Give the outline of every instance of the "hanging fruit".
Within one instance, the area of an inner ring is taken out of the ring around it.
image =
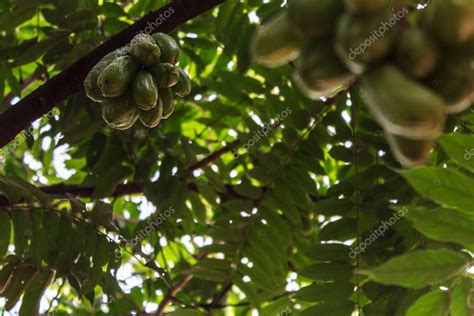
[[[306,96],[315,99],[331,97],[356,83],[360,89],[362,99],[383,130],[394,155],[402,165],[408,166],[426,163],[437,136],[443,132],[447,114],[466,111],[474,102],[474,0],[431,0],[424,6],[408,6],[408,1],[376,0],[288,0],[288,6],[258,29],[251,44],[251,52],[254,62],[270,68],[279,67],[295,60],[293,80]]]
[[[105,122],[114,129],[123,130],[131,128],[138,119],[147,127],[152,128],[158,126],[162,119],[166,119],[170,117],[174,110],[173,90],[179,97],[186,97],[191,91],[191,80],[188,74],[177,66],[179,59],[180,52],[178,44],[171,36],[161,33],[151,35],[145,34],[137,34],[127,46],[116,50],[108,54],[93,67],[84,81],[86,95],[94,101],[102,103],[102,116]]]

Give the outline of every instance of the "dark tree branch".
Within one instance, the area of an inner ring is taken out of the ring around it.
[[[174,0],[173,2],[156,11],[150,13],[123,31],[117,34],[56,76],[49,80],[47,82],[0,115],[0,147],[7,145],[12,139],[34,121],[50,111],[57,105],[71,96],[83,89],[83,82],[89,71],[103,56],[116,49],[127,45],[136,34],[148,28],[154,23],[153,33],[158,32],[168,33],[185,22],[224,2],[226,0]],[[163,18],[165,11],[167,18]],[[162,21],[159,25],[156,21]]]
[[[187,275],[183,276],[177,284],[171,288],[161,302],[158,308],[154,314],[156,316],[163,316],[166,306],[172,302],[174,296],[184,288],[187,284],[193,277],[192,273]],[[199,261],[198,262],[205,258],[208,255],[205,253],[201,253],[195,258]]]
[[[207,308],[209,315],[212,315],[212,311],[215,306],[219,305],[222,300],[231,289],[232,289],[233,285],[232,283],[228,283],[228,284],[224,286],[220,292],[218,292],[211,303]]]
[[[45,193],[53,195],[62,195],[71,194],[78,197],[91,197],[95,189],[93,186],[73,185],[69,185],[63,183],[59,184],[38,188]],[[205,167],[214,161],[218,159],[224,154],[240,144],[239,139],[221,148],[186,168],[182,181],[194,171]],[[121,196],[143,193],[145,185],[143,182],[130,182],[132,183],[121,184],[117,186],[112,196],[116,197]],[[9,201],[4,196],[0,195],[0,206],[6,206],[10,205]],[[229,194],[233,193],[229,187]]]

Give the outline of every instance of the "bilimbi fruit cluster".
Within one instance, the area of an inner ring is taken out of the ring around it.
[[[191,90],[191,81],[187,73],[176,65],[179,60],[180,50],[176,41],[168,35],[161,33],[151,35],[140,33],[133,38],[129,45],[111,52],[92,68],[84,82],[85,89],[87,96],[93,100],[102,104],[102,117],[111,128],[124,130],[133,126],[138,119],[147,127],[152,128],[157,126],[161,120],[169,118],[174,110],[174,100],[173,93],[182,97],[187,96]]]
[[[254,37],[251,47],[252,56],[254,61],[270,68],[278,67],[295,60],[294,82],[310,98],[330,97],[356,83],[360,83],[360,91],[365,103],[383,130],[395,156],[402,164],[408,166],[426,163],[437,137],[442,133],[447,114],[463,112],[474,102],[474,0],[433,0],[429,1],[413,0],[394,1],[388,0],[288,0],[288,7],[259,28]]]

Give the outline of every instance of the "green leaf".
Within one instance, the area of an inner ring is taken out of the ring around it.
[[[117,185],[122,182],[128,176],[132,173],[132,170],[128,167],[116,164],[115,164],[102,173],[100,178],[97,178],[95,182],[95,189],[93,195],[94,198],[100,198],[110,196],[113,192]]]
[[[65,193],[68,198],[70,205],[72,213],[80,214],[81,213],[85,210],[86,210],[86,205],[82,201],[78,199],[73,195],[69,193]]]
[[[438,140],[444,150],[448,155],[451,159],[461,166],[466,168],[474,172],[474,135],[456,134],[443,134]]]
[[[199,195],[194,192],[189,192],[188,197],[192,206],[192,211],[199,224],[204,225],[205,225],[206,221],[206,208],[199,196]]]
[[[167,313],[167,315],[174,316],[205,316],[209,314],[202,312],[201,312],[191,309],[179,309],[169,313]]]
[[[299,273],[300,275],[313,280],[329,281],[348,280],[351,278],[353,270],[352,266],[348,264],[334,263],[316,263],[318,264],[313,264],[302,269]]]
[[[223,259],[208,258],[204,258],[195,266],[196,268],[207,269],[213,269],[222,270],[226,271],[231,269],[231,262],[228,261]]]
[[[329,223],[322,228],[319,234],[320,240],[327,241],[335,240],[336,241],[343,241],[348,240],[355,237],[356,231],[356,223],[354,219],[345,217],[338,220]]]
[[[474,203],[471,202],[474,195],[474,180],[467,176],[456,171],[443,168],[429,167],[421,167],[402,171],[401,173],[414,188],[417,191],[424,196],[439,203],[444,206],[458,209],[469,214],[474,214]]]
[[[300,315],[303,316],[328,315],[335,316],[351,316],[354,310],[354,303],[348,300],[341,300],[336,303],[321,303],[309,308],[302,311]]]
[[[12,309],[16,304],[20,298],[23,293],[25,289],[35,278],[38,273],[37,269],[38,268],[30,264],[19,263],[12,272],[10,277],[1,294],[6,299],[5,308],[8,311]]]
[[[20,262],[20,258],[14,255],[8,255],[8,256],[1,259],[0,264],[1,269],[0,270],[0,295],[3,295],[4,288],[8,281],[14,269]]]
[[[460,280],[451,291],[450,296],[450,307],[449,307],[451,315],[456,316],[469,316],[474,315],[474,306],[469,306],[468,302],[470,295],[474,290],[474,285],[472,280],[468,278],[464,278]]]
[[[264,315],[291,315],[291,308],[293,305],[292,301],[287,297],[283,297],[276,300],[265,306],[262,310],[261,314]],[[286,311],[286,314],[283,313]]]
[[[436,250],[422,250],[412,252],[395,257],[375,268],[360,271],[360,273],[368,275],[377,282],[388,285],[396,285],[409,288],[421,288],[425,286],[446,281],[461,273],[466,269],[468,262],[464,256],[451,250],[445,249],[438,249]]]
[[[52,47],[59,39],[46,39],[37,42],[25,51],[15,59],[14,64],[15,66],[19,66],[27,64],[35,61],[47,52],[48,49]]]
[[[252,185],[249,183],[244,182],[234,187],[233,188],[238,195],[245,197],[246,197],[250,199],[257,200],[261,198],[263,193],[261,189]]]
[[[29,202],[37,201],[46,204],[51,201],[51,197],[46,194],[31,184],[25,181],[19,177],[13,176],[0,176],[0,192],[4,194],[8,198],[11,203],[15,203],[19,202],[22,198]]]
[[[350,212],[354,208],[354,204],[348,199],[341,199],[329,198],[317,202],[315,206],[315,212],[322,215],[327,216],[344,215]]]
[[[204,269],[199,268],[192,271],[192,274],[196,277],[200,279],[210,281],[222,283],[223,281],[224,283],[228,276],[227,272],[217,270],[205,269]]]
[[[0,15],[0,30],[10,30],[15,28],[24,22],[28,20],[33,17],[36,12],[36,8],[22,8],[9,12],[5,12]]]
[[[112,220],[112,212],[113,212],[111,204],[100,201],[96,201],[94,206],[92,210],[92,218],[94,225],[98,226],[102,226],[106,227],[109,226]]]
[[[117,280],[114,276],[109,273],[105,274],[103,274],[101,279],[100,282],[101,286],[106,294],[115,299],[122,297],[124,293],[122,289],[121,289]]]
[[[320,284],[316,283],[302,288],[296,293],[295,298],[302,301],[309,302],[331,302],[338,301],[342,298],[349,298],[354,291],[354,286],[349,283],[342,283],[336,282],[334,283],[324,283]]]
[[[474,217],[467,215],[456,210],[445,209],[445,208],[428,209],[421,207],[412,208],[408,207],[408,211],[405,215],[417,230],[426,236],[434,240],[455,242],[463,244],[474,244]]]
[[[246,296],[249,301],[252,302],[252,305],[258,308],[261,304],[263,299],[262,298],[259,294],[249,283],[245,283],[242,279],[242,276],[237,274],[233,274],[232,277],[232,283],[236,285]]]
[[[40,301],[46,289],[49,285],[54,275],[52,271],[45,270],[37,274],[33,280],[28,286],[25,292],[19,312],[19,316],[39,316]]]
[[[310,258],[319,261],[329,261],[346,263],[351,261],[349,255],[350,251],[350,247],[346,245],[342,244],[319,244],[311,247],[306,251],[305,255]]]
[[[448,314],[449,308],[449,297],[447,292],[441,290],[429,293],[419,298],[408,310],[406,316],[444,316]]]
[[[44,211],[41,209],[32,209],[30,213],[33,231],[32,233],[31,246],[32,250],[33,260],[37,265],[41,266],[43,260],[47,260],[48,252],[48,242],[45,229],[43,225],[44,221],[43,216],[44,218]]]
[[[72,220],[69,215],[65,213],[61,213],[60,219],[59,230],[59,235],[57,236],[59,244],[60,250],[59,254],[55,261],[56,269],[61,273],[68,273],[71,268],[68,264],[70,258],[69,255],[69,251],[71,250],[73,238],[73,225]]]
[[[60,248],[59,246],[60,218],[59,213],[50,211],[44,214],[43,222],[43,226],[45,230],[46,234],[48,249],[48,260],[50,264],[55,261],[56,257],[58,254]]]
[[[3,258],[7,252],[10,241],[11,235],[11,220],[8,212],[6,211],[0,210],[0,258]]]
[[[242,231],[238,229],[228,228],[226,229],[222,227],[216,226],[214,226],[206,233],[210,236],[215,240],[217,241],[232,242],[240,242],[243,237],[242,232]]]
[[[29,240],[31,239],[33,231],[32,230],[32,225],[28,210],[22,209],[17,209],[12,212],[13,225],[14,231],[14,236],[15,254],[21,257],[29,257]]]
[[[97,236],[97,239],[95,245],[94,253],[92,259],[93,266],[90,275],[87,286],[85,286],[84,292],[91,291],[94,287],[101,279],[103,272],[102,268],[108,263],[109,255],[114,252],[109,250],[112,245],[109,242],[106,237],[102,236]]]
[[[330,156],[337,160],[347,162],[351,162],[353,159],[353,155],[352,150],[343,146],[334,146],[329,152]]]

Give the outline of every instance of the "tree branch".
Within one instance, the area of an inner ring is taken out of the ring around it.
[[[156,11],[150,13],[123,31],[117,34],[85,56],[48,81],[23,99],[0,115],[0,147],[7,145],[13,138],[33,122],[51,110],[57,105],[71,96],[83,89],[83,82],[88,73],[92,68],[103,56],[116,49],[127,45],[136,34],[151,28],[153,33],[158,32],[168,33],[185,22],[224,2],[226,0],[174,0],[173,2]],[[161,21],[160,25],[155,21]]]
[[[78,197],[91,197],[95,189],[93,186],[73,185],[69,185],[62,183],[38,188],[45,193],[53,195],[62,195],[71,194]],[[230,143],[214,152],[213,152],[201,160],[187,167],[184,173],[182,180],[188,176],[194,171],[205,167],[214,161],[218,159],[224,154],[240,144],[239,140],[233,141],[235,142]],[[112,196],[116,197],[121,196],[143,193],[145,185],[143,182],[131,182],[129,183],[121,184],[117,186]],[[0,206],[6,206],[10,205],[9,201],[4,196],[0,195]]]
[[[217,293],[213,299],[211,303],[207,308],[210,315],[212,315],[212,310],[215,306],[219,305],[221,301],[231,289],[232,289],[233,285],[232,283],[229,283],[223,287],[222,290]]]
[[[188,274],[184,276],[183,276],[177,284],[171,288],[161,302],[158,308],[154,314],[156,316],[162,316],[164,315],[164,311],[167,305],[172,302],[174,296],[185,287],[188,282],[193,278],[193,274]],[[195,258],[199,261],[198,262],[205,258],[207,255],[207,253],[201,253]]]
[[[234,141],[234,142],[227,144],[223,147],[216,151],[212,153],[200,161],[197,162],[186,169],[184,176],[185,177],[189,176],[189,174],[196,170],[200,169],[207,166],[212,162],[216,160],[225,153],[240,145],[242,141],[238,140]]]

